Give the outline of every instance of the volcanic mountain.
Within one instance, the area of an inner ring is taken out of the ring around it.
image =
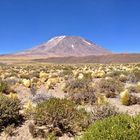
[[[75,36],[58,36],[51,39],[47,42],[32,48],[24,51],[13,54],[15,56],[33,56],[56,57],[75,56],[79,57],[80,56],[98,55],[104,55],[112,53],[103,48],[88,40],[81,37]]]

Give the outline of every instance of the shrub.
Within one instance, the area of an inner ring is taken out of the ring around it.
[[[132,71],[132,75],[133,73],[134,75],[136,79],[135,78],[136,82],[140,81],[140,70],[136,68]]]
[[[7,90],[8,86],[7,82],[3,81],[0,81],[0,92],[5,92]]]
[[[68,94],[67,98],[68,96],[68,100],[69,99],[73,101],[77,104],[95,104],[95,103],[97,99],[95,94],[95,90],[91,88],[87,88],[89,89],[86,91],[82,91],[79,93],[72,93]]]
[[[106,118],[102,120],[97,121],[92,125],[89,128],[86,132],[81,139],[82,140],[136,140],[140,139],[140,125],[139,127],[140,119],[140,115],[139,115],[134,118],[126,114],[120,114],[116,116],[112,116],[108,118]]]
[[[63,77],[64,76],[68,76],[73,74],[72,70],[70,69],[64,69],[61,75]]]
[[[107,100],[106,96],[102,95],[98,95],[96,103],[98,104],[96,105],[103,105],[108,103],[108,98]]]
[[[137,97],[137,101],[136,99],[138,105],[140,105],[140,97],[138,99]]]
[[[13,123],[12,125],[10,125],[5,128],[4,129],[4,133],[8,136],[13,136],[14,134],[15,127]]]
[[[54,86],[59,82],[59,78],[57,77],[55,78],[50,78],[47,80],[46,87],[47,90],[52,89],[54,89]]]
[[[98,92],[104,94],[107,98],[112,97],[110,98],[116,97],[116,95],[122,91],[124,87],[124,86],[120,81],[113,79],[109,80],[111,79],[103,79],[98,83],[97,88]]]
[[[121,92],[120,96],[120,100],[123,105],[129,105],[129,101],[130,97],[128,90],[124,90],[126,91]]]
[[[81,92],[81,90],[85,89],[87,87],[87,83],[86,83],[81,80],[70,80],[72,81],[68,81],[66,84],[64,91],[70,93],[76,93]]]
[[[86,128],[89,124],[89,118],[90,118],[89,114],[86,113],[85,110],[81,109],[77,110],[76,107],[76,106],[73,102],[66,99],[62,99],[52,98],[51,99],[38,104],[35,110],[34,119],[36,125],[40,126],[44,125],[45,126],[53,132],[57,129],[63,134],[64,133],[69,133],[72,135],[74,135],[79,132]]]
[[[128,79],[129,78],[125,75],[123,74],[122,73],[118,79],[120,81],[125,83]]]
[[[117,108],[114,108],[116,107],[109,105],[111,104],[106,104],[104,105],[96,105],[93,107],[91,113],[92,111],[92,120],[94,121],[106,118],[107,117],[114,116],[118,114],[118,112]]]
[[[32,102],[29,100],[23,107],[24,116],[29,119],[32,118],[33,114],[35,110],[35,107],[34,107]]]
[[[50,133],[47,138],[49,140],[57,140],[56,135],[55,137],[54,133]]]
[[[113,71],[107,74],[106,76],[113,77],[118,77],[123,73],[121,71],[113,70]]]
[[[93,78],[101,78],[105,77],[105,72],[103,70],[100,70],[93,72],[92,75]]]
[[[92,79],[92,73],[90,72],[86,72],[88,73],[77,73],[75,76],[75,78],[80,80],[87,81],[91,81]]]
[[[136,96],[129,94],[129,92],[130,91],[127,90],[123,91],[120,95],[120,100],[123,105],[130,105],[139,104],[139,100],[140,98]]]
[[[73,81],[69,81],[71,82],[67,83],[65,91],[66,90],[68,93],[68,98],[72,100],[77,104],[87,103],[94,104],[96,102],[95,89],[91,86],[89,82],[85,80],[75,80]]]
[[[31,86],[31,81],[26,79],[23,79],[22,81],[24,86],[28,88]]]
[[[139,91],[138,87],[136,86],[138,85],[132,85],[127,88],[130,93],[138,93]]]
[[[19,79],[15,77],[8,77],[10,78],[5,79],[5,81],[8,85],[12,85],[12,86],[19,82]]]
[[[125,91],[123,96],[122,94],[121,101],[123,105],[131,105],[140,104],[140,97],[137,96],[132,94],[128,94],[127,90],[125,94]]]
[[[129,105],[139,104],[139,100],[140,98],[136,96],[132,95],[129,95]]]
[[[136,87],[139,93],[140,91],[140,83],[139,81]]]
[[[131,83],[135,83],[139,81],[140,81],[140,70],[136,68],[134,68],[129,75],[128,78]]]
[[[2,129],[2,128],[7,126],[8,125],[12,124],[13,123],[17,123],[19,121],[20,113],[19,115],[20,105],[20,101],[17,99],[9,98],[1,94],[0,95],[0,129]]]

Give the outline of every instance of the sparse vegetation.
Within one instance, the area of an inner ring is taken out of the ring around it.
[[[140,84],[139,71],[140,69],[139,64],[69,64],[49,64],[21,65],[6,65],[0,66],[0,128],[1,132],[5,133],[9,138],[14,137],[14,132],[18,132],[17,128],[23,128],[18,124],[21,120],[21,116],[24,116],[25,124],[30,122],[30,125],[26,127],[32,135],[33,139],[36,137],[54,140],[61,136],[74,137],[79,137],[85,140],[88,139],[92,140],[112,139],[119,140],[129,138],[127,139],[135,140],[135,138],[139,138],[139,129],[138,125],[140,116],[138,114],[135,118],[125,114],[121,114],[121,112],[127,112],[132,115],[140,112],[139,106],[140,104]],[[92,126],[88,125],[92,123]]]

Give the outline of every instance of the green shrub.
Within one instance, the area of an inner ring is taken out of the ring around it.
[[[35,110],[34,119],[36,125],[41,126],[43,125],[47,127],[53,132],[54,130],[54,134],[56,129],[60,131],[61,131],[62,135],[64,133],[70,133],[73,135],[74,135],[79,132],[86,128],[89,124],[89,120],[90,118],[89,114],[87,114],[85,110],[81,109],[77,110],[76,107],[76,106],[73,102],[66,99],[62,99],[52,98],[48,100],[38,104]]]
[[[110,117],[99,121],[97,121],[92,125],[89,128],[85,133],[81,139],[82,140],[139,140],[140,138],[140,115],[136,116],[135,118],[130,116],[126,114],[118,114],[120,115]]]
[[[112,72],[106,75],[106,76],[113,77],[118,77],[123,73],[121,71],[113,70]]]
[[[65,69],[62,74],[62,76],[66,76],[71,75],[73,74],[71,69]]]
[[[7,90],[8,84],[6,82],[2,81],[0,81],[0,92],[5,92],[6,88]]]
[[[20,105],[20,101],[17,99],[8,98],[8,97],[1,94],[0,95],[0,129],[2,129],[2,128],[7,126],[8,125],[15,123],[16,123],[19,121],[20,113],[19,115]]]
[[[47,138],[47,140],[57,140],[56,136],[52,133],[50,133]]]
[[[111,77],[117,79],[115,78],[119,79],[120,76],[123,75],[127,76],[128,74],[128,72],[127,71],[113,70],[109,73],[105,75],[108,77]]]

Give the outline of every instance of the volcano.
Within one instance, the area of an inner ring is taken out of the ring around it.
[[[111,54],[111,52],[105,49],[94,43],[93,42],[81,37],[77,36],[59,36],[55,37],[46,42],[32,48],[27,50],[12,54],[15,56],[30,56],[53,57],[59,57],[74,56],[78,57],[81,56],[98,55],[104,55]]]

